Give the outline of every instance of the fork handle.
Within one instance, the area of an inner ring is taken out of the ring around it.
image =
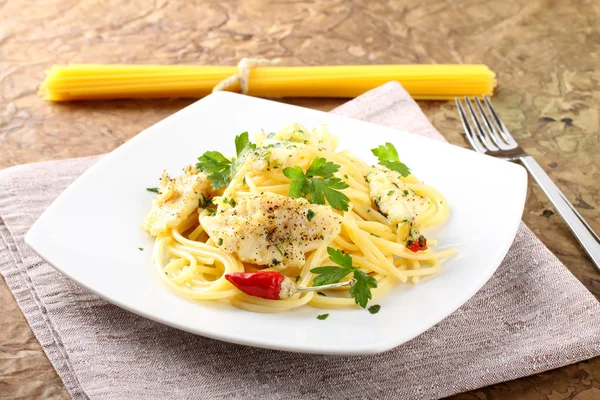
[[[584,220],[571,203],[567,200],[565,196],[541,167],[532,156],[519,157],[519,160],[542,189],[557,211],[565,221],[575,236],[591,259],[595,267],[600,271],[600,242],[598,236]]]

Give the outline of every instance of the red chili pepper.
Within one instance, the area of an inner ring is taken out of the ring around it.
[[[355,278],[348,281],[318,286],[308,287],[298,287],[292,280],[277,272],[271,271],[265,271],[263,272],[243,272],[226,274],[225,278],[241,291],[246,294],[267,299],[275,300],[286,299],[298,293],[315,291],[345,287],[352,287],[356,282]]]
[[[406,246],[408,249],[414,252],[427,249],[427,239],[422,235],[420,235],[418,239],[412,242]]]
[[[271,271],[267,271],[265,272],[250,272],[226,274],[225,278],[241,291],[249,295],[268,299],[277,300],[281,299],[280,295],[283,281],[287,280],[285,276],[279,273]]]

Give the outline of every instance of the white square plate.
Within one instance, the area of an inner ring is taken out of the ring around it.
[[[322,112],[224,92],[210,95],[147,129],[104,158],[79,178],[49,207],[28,232],[25,241],[38,255],[68,277],[107,300],[127,310],[170,326],[212,338],[252,346],[307,353],[354,355],[383,352],[410,340],[436,324],[466,302],[493,274],[508,250],[517,231],[525,201],[527,180],[525,170],[520,166],[488,157],[458,147],[375,125]],[[172,292],[160,281],[151,262],[152,238],[138,227],[151,205],[152,197],[144,188],[156,186],[163,169],[177,176],[184,166],[195,161],[205,150],[217,150],[230,155],[234,150],[233,136],[245,131],[276,130],[292,122],[299,122],[309,127],[328,124],[331,132],[340,136],[340,149],[349,149],[368,162],[377,162],[368,150],[389,141],[395,144],[401,158],[421,180],[435,187],[446,197],[451,209],[451,217],[445,225],[427,233],[438,239],[440,249],[455,247],[459,254],[444,262],[442,272],[415,285],[399,284],[379,301],[382,310],[374,316],[362,309],[331,310],[329,318],[323,322],[314,318],[324,310],[307,307],[291,312],[276,314],[258,314],[222,305],[191,301]]]

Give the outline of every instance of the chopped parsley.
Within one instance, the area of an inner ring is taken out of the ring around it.
[[[393,144],[389,143],[387,143],[371,150],[374,155],[378,158],[379,164],[392,170],[398,172],[401,176],[406,177],[410,174],[410,170],[404,163],[400,162],[397,151]]]
[[[218,241],[218,246],[222,246],[223,244],[223,238],[219,238]]]
[[[152,187],[154,188],[146,188],[147,191],[155,193],[159,193],[159,189],[156,187]]]
[[[311,203],[318,204],[325,204],[325,197],[333,208],[344,211],[348,211],[349,198],[339,190],[349,187],[345,182],[338,178],[333,177],[334,173],[339,170],[340,165],[328,161],[324,158],[315,158],[308,169],[305,174],[300,166],[290,167],[283,169],[283,174],[291,180],[290,185],[289,196],[294,198],[303,197],[308,199]]]
[[[394,194],[396,192],[393,190],[389,190],[391,191],[388,191],[387,195],[390,196]]]
[[[349,274],[353,272],[353,277],[356,281],[349,291],[350,296],[354,298],[355,302],[363,308],[365,308],[368,302],[372,297],[371,288],[377,288],[377,283],[375,279],[352,265],[352,257],[339,250],[329,247],[327,249],[331,261],[340,266],[327,266],[315,268],[309,271],[317,275],[313,280],[313,286],[320,286],[339,282]]]
[[[403,192],[404,196],[408,196],[409,195],[409,191],[405,189],[404,191],[403,189]]]
[[[308,221],[311,221],[314,217],[317,214],[311,209],[309,209],[307,213],[307,217]]]
[[[374,305],[370,307],[369,306],[368,311],[372,314],[377,314],[380,310],[381,306],[379,305]]]
[[[226,203],[230,204],[232,208],[236,206],[236,203],[234,199],[232,198],[225,198],[222,200]]]
[[[213,204],[212,199],[209,197],[207,197],[203,194],[199,195],[201,196],[199,200],[199,207],[202,208],[206,209],[209,206]]]
[[[344,174],[344,178],[347,179],[349,179],[349,176],[346,174]]]
[[[137,248],[141,251],[142,251],[145,249],[141,247]]]
[[[208,151],[198,158],[197,169],[206,173],[211,181],[211,185],[213,189],[218,189],[226,186],[230,183],[233,176],[235,176],[237,169],[244,156],[247,151],[256,149],[256,145],[250,142],[247,131],[235,137],[235,145],[237,158],[229,159],[219,152],[215,151]]]
[[[322,314],[317,316],[316,318],[319,320],[324,320],[328,318],[329,314],[330,313],[325,313],[327,314]]]

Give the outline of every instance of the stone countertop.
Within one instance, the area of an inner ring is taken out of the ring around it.
[[[600,233],[600,62],[600,3],[594,0],[565,2],[546,0],[468,1],[454,2],[435,0],[371,1],[310,0],[286,1],[234,0],[183,2],[170,1],[60,0],[44,3],[0,0],[0,168],[25,163],[107,153],[137,133],[192,102],[186,99],[135,101],[108,101],[49,104],[35,95],[47,67],[54,63],[236,64],[244,56],[280,57],[285,65],[460,63],[485,63],[497,72],[499,85],[494,102],[509,129],[529,154],[533,155],[593,227]],[[31,398],[69,398],[67,393],[32,333],[4,281],[0,279],[0,396]],[[453,399],[600,399],[600,357],[555,370],[458,395]],[[523,220],[590,291],[600,298],[600,276],[538,186],[530,184]],[[419,102],[428,117],[450,142],[467,148],[453,102]],[[344,101],[339,99],[283,99],[282,101],[328,111]]]

